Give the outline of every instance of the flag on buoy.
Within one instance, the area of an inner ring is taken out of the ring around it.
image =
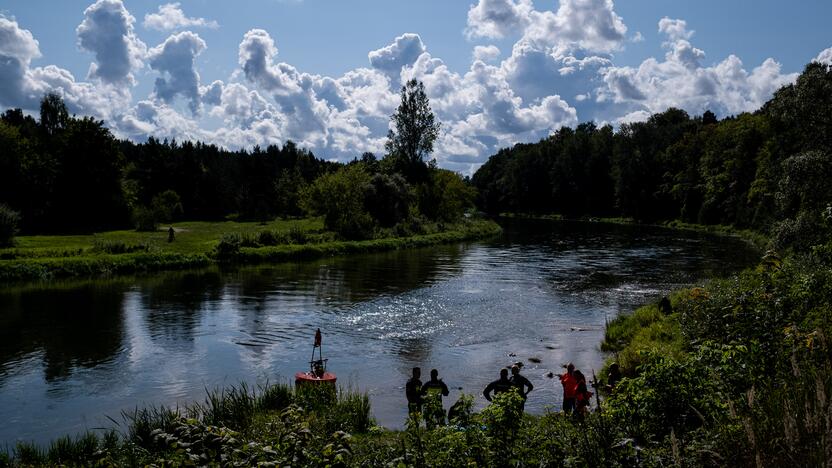
[[[316,331],[314,345],[314,347],[319,347],[321,346],[322,338],[320,329],[318,328]]]

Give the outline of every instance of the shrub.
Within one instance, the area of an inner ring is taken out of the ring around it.
[[[96,239],[93,244],[92,251],[111,254],[121,254],[139,252],[146,252],[150,251],[150,244],[127,244],[122,241],[117,241]]]
[[[154,196],[151,202],[151,207],[157,219],[162,222],[169,223],[179,218],[184,212],[184,211],[180,196],[173,190],[167,190]]]
[[[227,260],[239,255],[243,242],[242,236],[238,233],[227,233],[224,234],[215,248],[215,253],[219,259]]]
[[[272,230],[266,230],[260,231],[257,235],[257,241],[259,245],[266,246],[272,246],[289,243],[289,237],[286,233]]]
[[[14,236],[17,234],[20,222],[20,217],[19,213],[13,210],[4,204],[0,203],[0,247],[9,246],[13,245],[14,241]]]
[[[155,232],[158,228],[158,219],[154,210],[150,208],[142,206],[139,206],[133,209],[133,221],[136,230],[142,232]]]
[[[308,242],[308,236],[306,232],[302,229],[296,226],[292,226],[289,231],[288,236],[291,243],[298,244],[304,244]]]

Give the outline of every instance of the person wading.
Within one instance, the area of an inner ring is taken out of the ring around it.
[[[521,411],[523,411],[527,396],[534,388],[533,384],[525,377],[520,374],[520,366],[515,364],[511,368],[511,372],[512,376],[510,380],[511,385],[518,390],[518,392],[522,398]]]
[[[580,371],[576,370],[574,373],[574,377],[577,383],[575,395],[575,414],[580,418],[589,413],[589,407],[593,393],[588,390],[585,376]]]
[[[415,366],[412,370],[412,377],[407,382],[405,387],[409,413],[421,412],[422,406],[422,383],[420,379],[421,375],[421,369]]]
[[[421,393],[426,396],[425,402],[427,403],[424,413],[426,424],[429,429],[437,425],[444,424],[445,418],[445,412],[442,403],[442,396],[449,396],[449,390],[446,384],[442,380],[438,378],[438,370],[432,369],[430,373],[431,379],[423,384],[421,389]]]
[[[484,397],[490,402],[492,399],[491,392],[495,395],[509,391],[514,387],[508,377],[508,370],[504,368],[500,370],[500,379],[493,381],[487,385],[483,393]]]
[[[570,363],[565,366],[567,370],[564,374],[558,375],[563,388],[563,404],[562,408],[565,413],[571,413],[575,408],[575,400],[578,383],[574,375],[575,366],[571,363]]]

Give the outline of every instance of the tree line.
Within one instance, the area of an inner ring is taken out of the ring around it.
[[[427,224],[458,220],[463,211],[473,206],[474,192],[458,174],[437,168],[430,158],[439,129],[421,83],[411,80],[401,90],[402,103],[391,118],[395,129],[388,134],[387,153],[380,159],[368,152],[346,164],[326,161],[292,143],[234,151],[201,142],[160,141],[152,137],[142,144],[115,138],[102,121],[87,117],[70,116],[60,96],[50,93],[42,99],[38,120],[19,109],[9,109],[0,116],[0,232],[7,243],[16,230],[31,234],[87,232],[132,227],[142,230],[155,230],[158,224],[181,220],[268,220],[277,217],[324,215],[325,227],[347,238],[369,238],[392,231],[403,234],[421,231]]]
[[[776,245],[811,246],[828,236],[832,207],[832,68],[816,62],[807,65],[795,83],[782,88],[757,111],[718,120],[710,110],[697,117],[675,108],[651,116],[647,121],[624,124],[618,130],[585,122],[574,129],[565,127],[537,143],[515,145],[492,156],[473,176],[481,209],[491,213],[561,214],[567,216],[630,217],[642,222],[677,220],[701,224],[721,224],[773,233]]]

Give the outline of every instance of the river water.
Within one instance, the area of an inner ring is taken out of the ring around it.
[[[446,409],[462,391],[476,395],[477,408],[486,405],[480,392],[504,365],[523,360],[525,374],[535,386],[525,410],[539,414],[562,403],[558,384],[545,376],[569,360],[586,373],[601,366],[605,356],[599,350],[605,321],[682,286],[700,283],[706,278],[727,275],[756,262],[760,254],[737,239],[655,228],[570,222],[516,221],[505,223],[505,235],[495,240],[292,264],[163,273],[148,277],[48,283],[0,289],[0,448],[21,439],[44,444],[57,436],[114,426],[108,416],[118,421],[122,410],[159,404],[176,405],[203,399],[207,390],[244,382],[291,381],[296,371],[307,369],[315,328],[323,330],[323,351],[340,384],[369,392],[375,418],[385,427],[402,427],[407,413],[403,387],[413,366],[422,366],[424,379],[433,367],[451,388]]]

